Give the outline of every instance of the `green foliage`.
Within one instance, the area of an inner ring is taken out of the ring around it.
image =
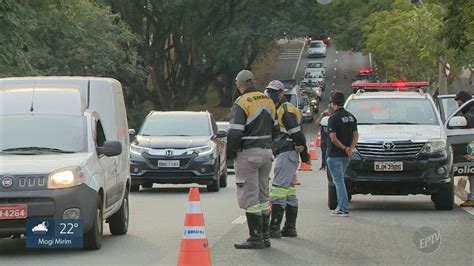
[[[52,0],[46,1],[32,0],[19,2],[0,0],[0,39],[3,48],[0,52],[0,76],[49,75],[68,75],[101,76],[113,77],[121,81],[125,88],[127,105],[132,108],[137,106],[137,91],[144,87],[145,73],[144,68],[137,64],[138,58],[134,48],[139,39],[129,30],[128,25],[121,21],[117,15],[112,14],[109,8],[102,7],[91,1],[81,0],[82,1]]]
[[[439,35],[442,22],[443,11],[442,6],[435,4],[413,5],[404,0],[398,0],[393,2],[391,10],[372,13],[367,20],[367,25],[364,29],[364,34],[367,39],[365,51],[374,53],[377,61],[389,80],[418,80],[420,79],[433,81],[437,75],[438,67],[438,57],[447,49],[437,38]]]
[[[391,0],[334,0],[331,4],[325,5],[316,5],[315,12],[318,22],[317,27],[313,26],[314,34],[326,34],[331,36],[340,49],[349,49],[362,50],[365,44],[366,40],[363,34],[363,27],[368,16],[372,13],[379,11],[390,9]]]

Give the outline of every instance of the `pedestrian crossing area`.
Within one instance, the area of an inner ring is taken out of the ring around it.
[[[290,45],[282,47],[282,50],[280,54],[278,59],[281,60],[298,60],[301,54],[301,48],[302,50],[301,44],[296,44],[298,45]]]

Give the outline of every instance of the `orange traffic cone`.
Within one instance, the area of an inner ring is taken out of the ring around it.
[[[310,148],[315,147],[316,146],[314,141],[311,141],[310,144]]]
[[[308,163],[301,162],[300,166],[299,171],[312,171],[311,164],[306,164]]]
[[[319,132],[316,140],[316,147],[321,147],[321,135]]]
[[[212,265],[211,260],[208,241],[205,234],[204,219],[201,207],[199,189],[197,188],[190,188],[188,199],[188,209],[185,217],[183,237],[181,243],[178,264],[178,266],[183,265]]]
[[[317,160],[317,154],[315,150],[313,148],[309,153],[311,161],[312,160]]]

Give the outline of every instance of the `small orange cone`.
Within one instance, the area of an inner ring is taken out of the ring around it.
[[[181,243],[178,262],[177,266],[186,265],[204,265],[202,266],[212,265],[208,241],[205,234],[204,219],[201,207],[199,189],[197,188],[190,188],[188,199],[188,207],[184,223],[183,237]]]
[[[311,141],[310,144],[310,148],[315,147],[316,146],[314,141]]]
[[[315,150],[313,148],[309,153],[311,161],[312,160],[317,160],[317,154]]]
[[[316,143],[316,147],[321,147],[321,135],[319,132],[317,138]]]
[[[299,171],[312,171],[311,165],[303,162],[301,162],[300,166]]]

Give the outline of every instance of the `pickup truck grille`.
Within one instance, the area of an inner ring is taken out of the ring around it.
[[[387,145],[383,145],[388,143],[386,142],[362,143],[358,143],[356,147],[362,157],[367,158],[387,159],[405,157],[416,157],[426,143],[415,143],[408,141],[395,141]]]

